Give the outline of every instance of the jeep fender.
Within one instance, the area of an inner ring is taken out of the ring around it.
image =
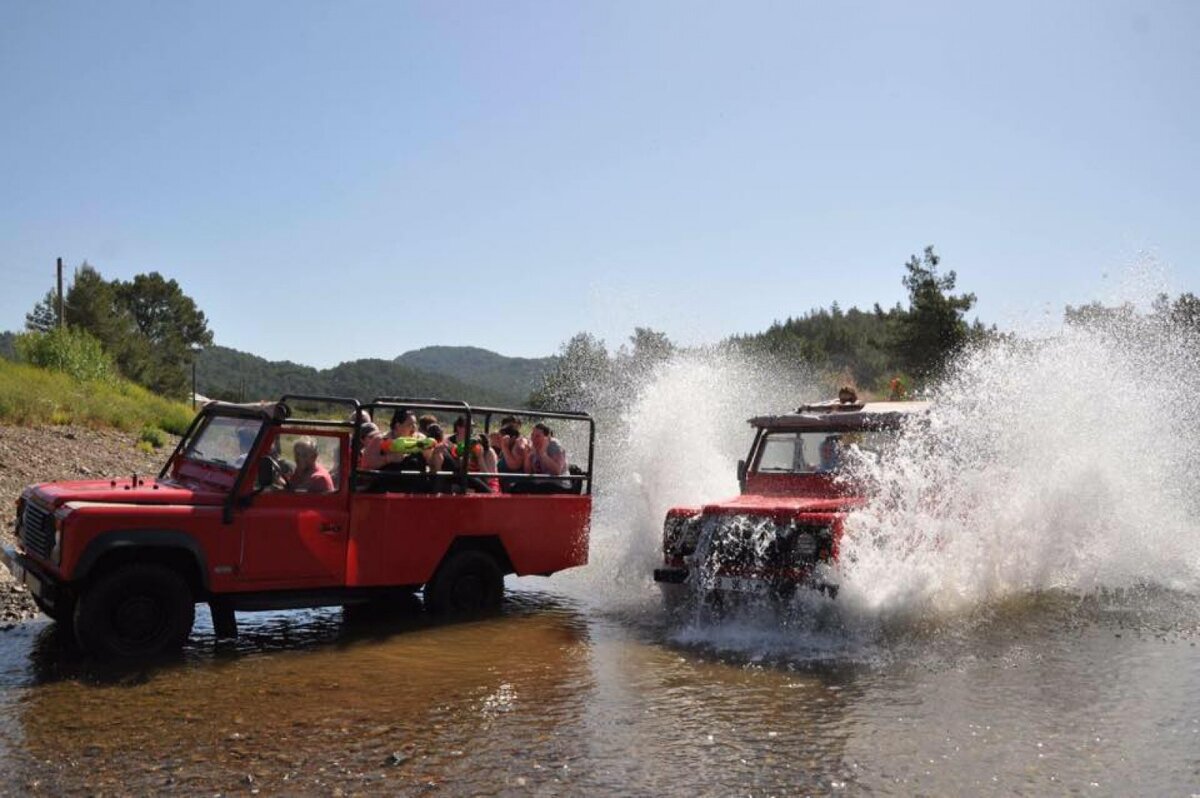
[[[198,578],[197,586],[207,593],[209,589],[209,578],[207,562],[204,552],[193,536],[177,530],[115,530],[101,534],[89,542],[77,562],[72,577],[72,581],[80,581],[87,578],[103,557],[115,553],[132,552],[138,549],[152,549],[156,553],[174,552],[183,554],[194,564]]]

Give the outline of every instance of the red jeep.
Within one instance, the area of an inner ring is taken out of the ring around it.
[[[81,648],[100,655],[126,657],[151,655],[181,647],[192,629],[195,602],[209,603],[217,637],[236,636],[235,611],[343,605],[391,599],[422,589],[426,609],[440,613],[486,610],[501,603],[504,574],[545,575],[587,563],[594,425],[588,414],[471,407],[465,403],[387,398],[366,403],[335,397],[286,396],[277,403],[241,405],[212,402],[201,410],[156,478],[134,475],[121,479],[36,484],[25,489],[17,503],[16,548],[4,546],[0,557],[48,616],[73,628]],[[508,415],[563,425],[578,453],[586,447],[586,470],[576,467],[560,479],[468,472],[468,457],[458,458],[456,470],[430,474],[420,458],[364,470],[359,445],[367,410],[384,419],[401,409],[459,415],[466,420],[466,441]],[[288,458],[305,459],[304,472],[321,471],[319,480],[301,480]],[[311,414],[342,418],[299,417],[307,405]],[[518,485],[539,487],[539,492],[519,492]],[[506,490],[493,491],[502,476]]]
[[[927,409],[927,403],[898,401],[862,404],[852,401],[800,406],[795,413],[751,418],[756,433],[747,459],[737,463],[741,495],[701,507],[675,507],[667,512],[663,534],[664,565],[653,572],[671,606],[687,595],[742,593],[790,597],[798,587],[815,588],[836,597],[837,585],[827,581],[832,563],[837,562],[846,512],[865,503],[866,486],[851,464],[885,459],[907,421]]]

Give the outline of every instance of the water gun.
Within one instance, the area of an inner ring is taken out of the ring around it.
[[[455,457],[460,458],[464,457],[468,451],[478,455],[482,452],[482,446],[478,440],[472,440],[454,444]]]
[[[409,455],[419,453],[434,446],[436,442],[430,438],[419,438],[407,436],[386,439],[381,443],[380,451],[385,454]]]

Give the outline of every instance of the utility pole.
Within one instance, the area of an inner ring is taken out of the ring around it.
[[[61,329],[64,325],[64,307],[63,284],[63,264],[62,259],[60,256],[57,260],[57,327]]]

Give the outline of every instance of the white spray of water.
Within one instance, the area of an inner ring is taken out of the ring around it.
[[[897,457],[871,477],[881,486],[876,501],[848,519],[843,554],[843,597],[848,605],[875,612],[952,612],[985,602],[1048,589],[1082,593],[1150,584],[1188,592],[1200,589],[1200,525],[1196,521],[1196,446],[1200,441],[1192,390],[1196,374],[1195,349],[1168,334],[1130,338],[1105,330],[1071,328],[1056,337],[1034,343],[993,345],[963,356],[951,377],[936,389],[930,427],[907,436]]]

